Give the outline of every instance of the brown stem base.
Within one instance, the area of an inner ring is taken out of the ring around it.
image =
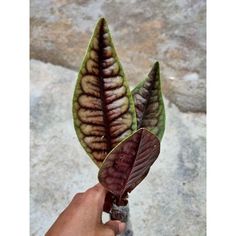
[[[122,234],[119,235],[121,236],[132,236],[134,235],[133,232],[131,223],[129,217],[129,206],[118,206],[114,204],[113,205],[110,214],[110,218],[113,220],[119,220],[126,223],[126,228],[124,233]]]

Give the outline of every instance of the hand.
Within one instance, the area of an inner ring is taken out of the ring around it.
[[[71,202],[65,210],[60,214],[58,218],[48,231],[45,236],[114,236],[120,233],[125,230],[125,224],[119,221],[115,221],[111,220],[104,224],[102,222],[102,215],[104,202],[106,194],[106,189],[100,184],[98,184],[83,193],[77,193]]]

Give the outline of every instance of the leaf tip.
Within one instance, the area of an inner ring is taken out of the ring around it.
[[[149,74],[148,75],[149,77],[153,77],[154,75],[154,78],[157,74],[158,73],[159,75],[159,63],[160,62],[156,61],[153,66]]]
[[[100,19],[99,17],[98,24],[107,24],[107,22],[105,18],[104,17],[101,17]]]

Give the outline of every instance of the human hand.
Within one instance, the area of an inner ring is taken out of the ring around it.
[[[102,222],[102,215],[105,198],[107,190],[100,184],[98,184],[83,193],[77,193],[71,202],[66,209],[62,212],[46,234],[45,236],[114,236],[124,231],[125,229],[125,223],[115,220],[111,220],[104,224]]]

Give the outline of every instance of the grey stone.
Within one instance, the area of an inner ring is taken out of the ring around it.
[[[206,84],[204,80],[199,80],[198,74],[194,73],[184,75],[183,79],[179,80],[175,78],[171,77],[164,80],[162,84],[163,91],[166,97],[172,102],[178,106],[181,111],[185,112],[189,111],[196,112],[201,112],[206,111]]]
[[[35,60],[31,60],[31,159],[30,163],[31,175],[31,199],[31,236],[43,235],[77,192],[83,191],[97,183],[97,175],[98,169],[88,157],[78,141],[73,127],[71,105],[73,91],[77,75],[74,71]],[[184,236],[206,236],[206,202],[205,198],[206,182],[205,157],[206,153],[205,120],[206,116],[202,113],[184,113],[179,111],[177,107],[165,99],[166,113],[167,117],[166,130],[162,143],[160,156],[151,169],[148,175],[130,195],[129,200],[132,228],[135,236],[147,235],[152,236]]]
[[[163,81],[164,80],[166,96],[183,111],[197,111],[206,112],[205,82],[206,78],[205,68],[206,60],[206,5],[205,0],[180,0],[176,1],[148,0],[150,1],[136,0],[129,1],[121,0],[87,0],[59,0],[55,1],[51,0],[31,0],[31,21],[30,30],[31,58],[39,59],[43,61],[65,66],[77,71],[84,55],[95,24],[99,17],[104,16],[108,21],[117,51],[120,58],[126,74],[130,81],[131,86],[142,80],[149,71],[156,60],[160,61]],[[195,78],[193,83],[191,78]],[[192,77],[193,73],[196,77]]]

